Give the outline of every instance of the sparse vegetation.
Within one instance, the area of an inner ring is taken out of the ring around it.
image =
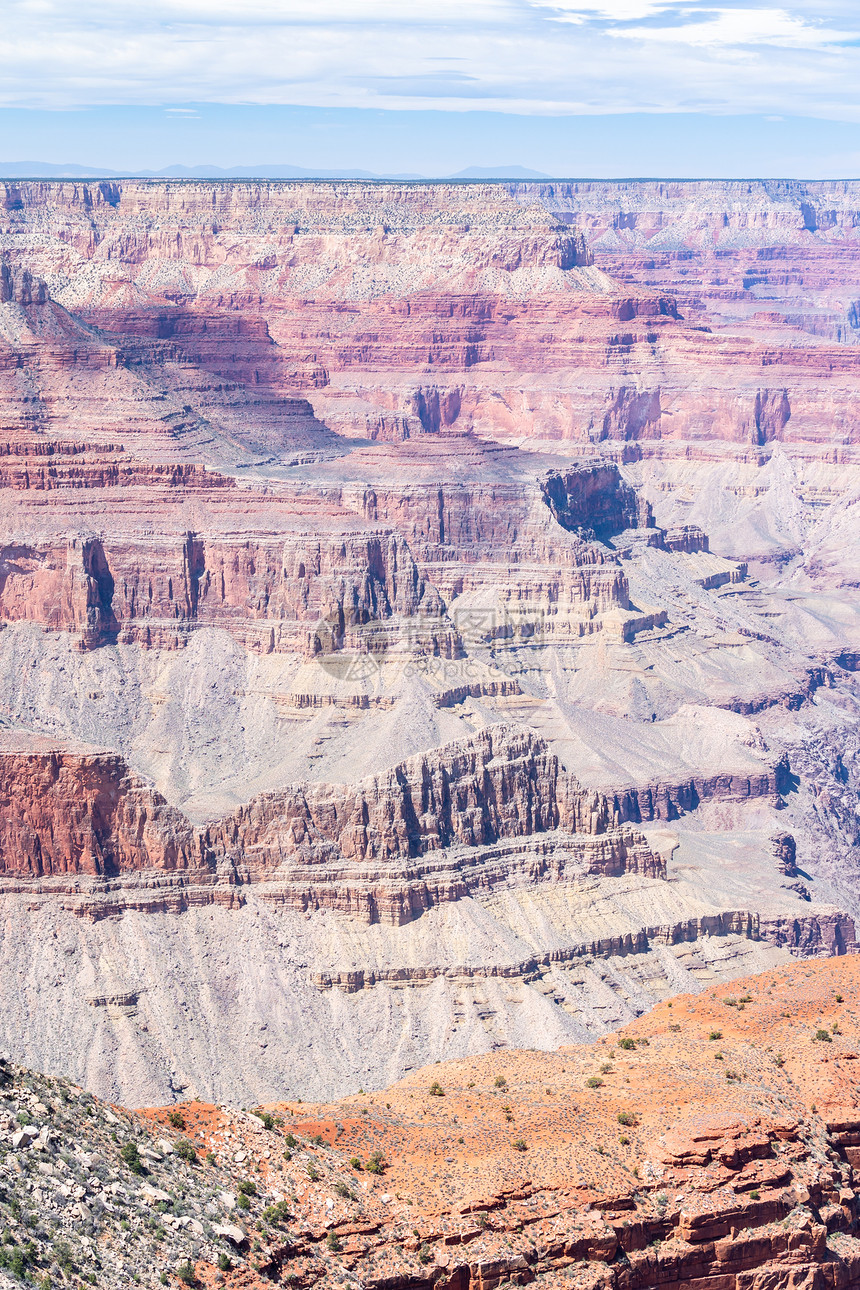
[[[174,1146],[174,1150],[179,1158],[188,1163],[196,1163],[197,1159],[197,1155],[195,1147],[188,1139],[183,1138],[177,1140]]]
[[[590,1076],[586,1082],[586,1087],[593,1089],[599,1088],[603,1086],[604,1081],[600,1078],[596,1076]]]
[[[821,1042],[832,1042],[832,1037],[829,1031],[823,1028],[818,1028],[814,1036],[814,1040]]]
[[[618,1046],[625,1051],[630,1051],[635,1049],[637,1045],[634,1039],[627,1037],[622,1037],[618,1042]]]
[[[135,1174],[140,1175],[144,1173],[144,1168],[136,1142],[130,1140],[124,1143],[120,1150],[120,1157],[131,1172]]]
[[[429,1096],[439,1097],[444,1096],[444,1090],[438,1081],[433,1081],[429,1089]]]
[[[507,1087],[507,1083],[506,1079],[503,1075],[499,1075],[495,1077],[494,1086],[499,1089],[504,1089]]]
[[[710,1041],[718,1041],[723,1037],[722,1030],[711,1030],[708,1037]]]
[[[631,1113],[622,1111],[617,1116],[618,1123],[626,1127],[636,1126],[637,1122],[636,1116]]]
[[[179,1110],[173,1109],[168,1112],[168,1120],[171,1126],[182,1131],[186,1128],[186,1122],[182,1114]]]
[[[527,1150],[527,1146],[524,1140],[520,1138],[516,1140],[512,1143],[512,1147],[515,1151],[520,1152],[524,1152]]]

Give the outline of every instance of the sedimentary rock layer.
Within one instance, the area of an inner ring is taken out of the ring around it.
[[[860,611],[857,595],[856,274],[860,195],[856,185],[502,185],[121,183],[4,184],[0,190],[0,786],[4,993],[0,1028],[16,1057],[77,1072],[111,1095],[158,1101],[185,1089],[275,1097],[287,1079],[298,1096],[378,1087],[413,1065],[511,1044],[550,1047],[634,1018],[660,997],[802,955],[841,955],[855,945]]]

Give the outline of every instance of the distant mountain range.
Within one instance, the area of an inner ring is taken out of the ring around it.
[[[380,174],[358,169],[325,169],[315,170],[280,164],[265,164],[224,168],[212,165],[189,166],[175,165],[159,170],[120,171],[74,164],[59,164],[36,161],[0,163],[0,179],[63,178],[176,178],[199,179],[339,179],[421,181],[429,177],[415,173],[390,173]],[[471,166],[453,175],[438,177],[451,180],[548,179],[548,175],[517,165],[501,165],[491,167]]]

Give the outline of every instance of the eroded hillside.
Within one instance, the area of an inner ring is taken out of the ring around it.
[[[841,955],[854,946],[857,912],[857,500],[855,294],[860,188],[845,185],[396,185],[137,182],[0,185],[0,768],[0,883],[4,922],[0,1029],[14,1057],[132,1105],[198,1097],[330,1097],[381,1086],[435,1059],[581,1041],[638,1017],[659,999],[807,956]]]

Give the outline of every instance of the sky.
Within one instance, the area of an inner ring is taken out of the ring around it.
[[[148,0],[4,0],[0,44],[0,162],[69,163],[125,171],[180,165],[225,167],[272,164],[445,175],[469,166],[522,166],[555,176],[753,176],[842,177],[860,175],[860,0],[566,0]]]

